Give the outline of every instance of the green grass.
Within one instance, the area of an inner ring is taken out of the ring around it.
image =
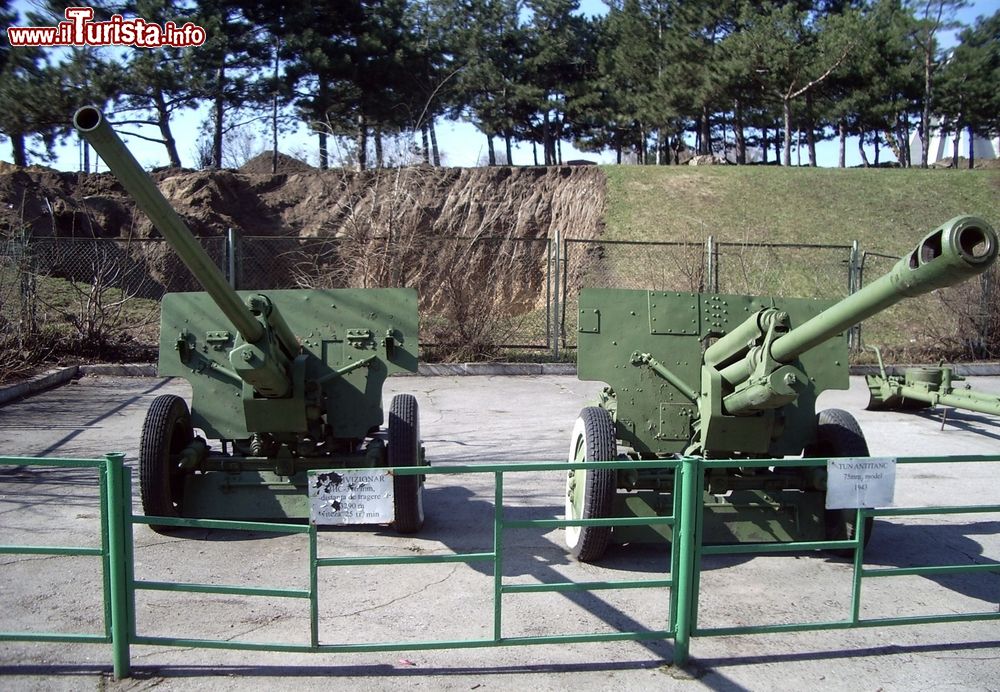
[[[914,245],[928,231],[955,216],[967,213],[980,216],[1000,228],[1000,170],[843,169],[713,166],[605,166],[609,187],[604,239],[615,240],[703,241],[710,235],[723,242],[846,244],[858,239],[863,250],[900,254]]]
[[[863,251],[900,255],[911,249],[930,230],[958,215],[975,214],[1000,229],[1000,170],[836,169],[713,166],[707,167],[602,166],[608,180],[605,240],[684,241],[704,243],[709,235],[724,244],[780,243],[850,245],[856,239]],[[721,291],[835,297],[845,291],[846,267],[837,252],[776,250],[769,255],[758,249],[729,247],[724,251],[720,272]],[[906,301],[866,321],[862,328],[863,342],[884,346],[888,358],[906,361],[956,357],[961,325],[945,302],[957,289],[949,289]],[[893,263],[873,260],[865,275],[866,283],[876,278]],[[624,265],[608,251],[604,271],[615,271]]]
[[[87,312],[80,298],[90,291],[90,285],[61,278],[36,274],[34,289],[36,299],[34,303],[38,328],[46,333],[47,337],[65,344],[76,352],[96,356],[101,353],[91,353],[92,344],[78,343],[81,336],[70,319],[82,319]],[[102,297],[104,304],[108,306],[105,327],[109,343],[135,342],[139,344],[156,343],[158,330],[159,302],[155,300],[130,297],[120,309],[109,307],[123,296],[119,288],[106,288]],[[2,294],[8,298],[0,304],[0,313],[4,319],[5,329],[15,329],[19,318],[19,282],[15,273],[9,269],[0,269],[0,284],[3,288]],[[108,358],[116,355],[108,352]]]

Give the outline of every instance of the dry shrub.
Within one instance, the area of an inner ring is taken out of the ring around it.
[[[498,355],[503,345],[510,344],[526,314],[537,308],[544,281],[546,242],[513,238],[514,220],[500,218],[498,213],[483,220],[479,228],[504,229],[505,235],[487,237],[481,233],[459,238],[429,237],[430,220],[422,218],[410,190],[419,189],[411,177],[430,173],[420,168],[372,172],[365,186],[351,185],[345,175],[344,184],[348,188],[338,215],[341,221],[336,237],[300,241],[298,249],[286,253],[284,260],[291,266],[296,285],[303,288],[371,287],[413,287],[420,295],[421,333],[425,359],[451,361],[490,359]]]
[[[933,357],[951,360],[991,360],[1000,359],[1000,269],[996,265],[981,275],[956,286],[936,292],[937,301],[942,308],[941,312],[942,320],[927,320],[924,324],[924,336],[932,340],[939,352]]]

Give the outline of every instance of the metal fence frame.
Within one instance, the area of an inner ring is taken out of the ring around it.
[[[467,241],[471,243],[491,242],[522,243],[538,247],[529,254],[538,262],[538,270],[545,273],[538,285],[536,312],[530,323],[514,330],[501,348],[548,351],[558,360],[561,351],[575,348],[575,327],[572,323],[575,286],[586,284],[585,278],[599,267],[583,250],[593,248],[611,249],[620,254],[630,248],[647,254],[654,250],[683,253],[674,263],[686,265],[697,256],[698,285],[682,287],[686,290],[717,292],[720,286],[720,253],[737,248],[782,253],[798,251],[813,252],[843,251],[847,255],[845,270],[820,297],[839,297],[845,295],[842,285],[849,293],[860,289],[863,258],[856,242],[851,245],[717,242],[711,235],[705,242],[683,241],[645,241],[585,239],[566,237],[556,230],[552,238],[441,238],[440,242]],[[261,283],[260,272],[267,271],[266,258],[272,256],[264,244],[288,243],[293,245],[324,244],[335,247],[341,239],[291,236],[242,236],[230,228],[226,236],[201,239],[235,289],[255,289],[265,285],[274,288],[292,288],[292,277],[281,277]],[[7,254],[11,262],[20,264],[31,259],[30,246],[36,244],[75,248],[84,244],[105,243],[126,246],[149,247],[166,242],[161,238],[124,240],[108,238],[85,239],[38,238],[28,241],[27,256],[12,245]],[[642,277],[631,276],[627,266],[602,274],[603,286],[640,289],[655,287],[642,285]],[[850,335],[852,348],[860,348],[859,328],[855,326]],[[263,263],[254,276],[250,276],[249,263],[254,256]],[[184,290],[198,290],[194,282],[181,280]],[[262,253],[251,249],[258,246],[266,248]],[[643,257],[632,259],[641,263]]]
[[[97,468],[100,474],[101,548],[0,545],[0,554],[86,555],[102,558],[105,613],[103,634],[67,634],[47,632],[0,632],[0,641],[83,643],[111,643],[115,677],[130,676],[130,645],[145,645],[313,653],[350,653],[644,640],[674,639],[673,664],[680,666],[687,664],[692,637],[962,622],[1000,619],[998,611],[866,619],[859,617],[862,579],[972,572],[1000,572],[1000,564],[954,565],[869,569],[863,568],[864,520],[868,517],[1000,512],[1000,505],[857,509],[856,520],[859,530],[852,540],[759,544],[702,545],[702,502],[706,472],[718,468],[757,466],[823,466],[828,459],[709,460],[689,457],[671,460],[596,462],[542,462],[443,467],[405,467],[391,470],[401,475],[436,474],[494,474],[494,545],[492,551],[426,556],[367,556],[324,558],[317,555],[316,526],[134,516],[132,510],[131,470],[125,467],[123,454],[109,454],[102,460],[13,458],[0,456],[0,465],[37,465]],[[491,561],[493,565],[493,638],[442,641],[324,644],[318,639],[318,569],[354,565],[400,565]],[[851,614],[846,620],[701,628],[697,623],[702,558],[706,555],[787,553],[823,549],[853,550]],[[136,524],[309,534],[309,590],[135,580],[133,533]],[[677,540],[671,541],[669,578],[594,582],[568,582],[537,584],[504,584],[502,570],[504,529],[669,524]],[[574,520],[557,519],[511,520],[504,519],[504,474],[584,468],[634,469],[673,467],[677,481],[671,516]],[[310,645],[279,643],[143,636],[136,631],[135,591],[151,590],[310,599]],[[621,632],[503,637],[502,600],[507,594],[670,587],[666,629]],[[900,457],[898,463],[1000,462],[1000,455],[967,455],[947,457]]]

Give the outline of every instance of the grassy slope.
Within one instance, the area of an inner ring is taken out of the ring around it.
[[[899,255],[911,249],[931,229],[959,214],[976,214],[1000,230],[1000,170],[792,169],[773,167],[661,167],[605,166],[609,184],[605,239],[622,240],[703,241],[712,234],[718,241],[823,244],[847,244],[856,239],[863,250]],[[863,332],[864,343],[888,346],[888,357],[898,360],[920,360],[948,353],[960,328],[938,294],[908,300],[865,322]],[[770,266],[767,271],[784,273],[786,288],[804,285],[812,268],[787,264]],[[892,262],[873,261],[866,273],[866,283],[890,267]],[[871,357],[861,353],[859,361]]]
[[[848,244],[857,238],[863,250],[900,253],[913,246],[925,232],[959,214],[976,214],[1000,228],[1000,170],[790,169],[775,167],[666,167],[604,166],[609,181],[606,239],[703,241],[710,234],[723,241],[790,242]]]

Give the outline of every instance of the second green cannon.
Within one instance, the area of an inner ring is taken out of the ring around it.
[[[747,459],[866,457],[869,449],[859,425],[849,413],[835,408],[816,413],[817,396],[824,390],[849,388],[846,329],[901,300],[963,281],[987,270],[997,257],[998,242],[995,230],[981,218],[958,217],[933,230],[886,275],[839,302],[793,298],[610,289],[583,289],[579,295],[578,372],[580,379],[606,383],[596,406],[583,408],[572,433],[569,457],[572,462],[669,459],[684,456],[734,460]],[[826,469],[811,467],[760,467],[748,464],[746,468],[713,469],[707,474],[703,522],[705,542],[755,542],[851,539],[855,534],[855,511],[825,509]],[[671,514],[675,475],[666,467],[661,470],[580,469],[568,473],[565,502],[567,519],[579,520]],[[669,527],[608,526],[597,523],[567,528],[566,539],[571,553],[582,561],[599,559],[610,541],[625,542],[671,538]]]

